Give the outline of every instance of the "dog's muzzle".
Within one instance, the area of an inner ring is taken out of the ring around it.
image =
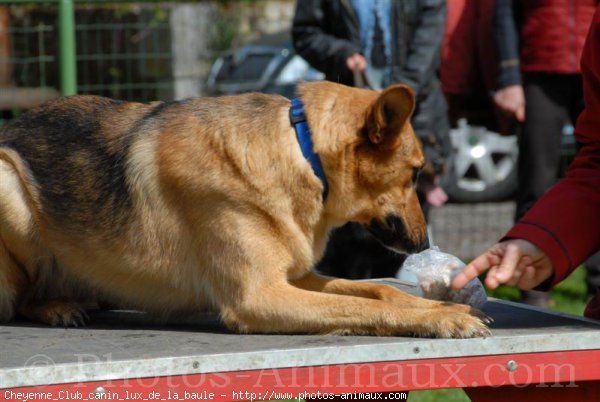
[[[405,225],[402,219],[396,216],[386,216],[385,221],[373,219],[369,225],[366,225],[367,230],[385,246],[397,252],[405,252],[410,254],[419,252],[429,248],[429,239],[425,236],[417,240],[409,236]]]

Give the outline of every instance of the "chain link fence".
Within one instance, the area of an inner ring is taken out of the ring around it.
[[[204,94],[203,89],[211,63],[220,52],[260,34],[289,27],[293,5],[293,1],[143,1],[73,1],[74,25],[73,29],[75,70],[73,81],[77,85],[73,92],[106,96],[134,101],[166,100]],[[60,1],[12,1],[0,0],[0,89],[3,101],[0,107],[4,114],[16,113],[61,93],[61,73],[65,68],[66,57],[60,50],[66,45],[59,32],[62,24]]]
[[[75,17],[74,38],[75,42],[76,92],[100,95],[129,100],[146,101],[157,99],[172,99],[174,95],[174,55],[173,51],[174,31],[170,17],[173,10],[180,5],[171,3],[100,4],[80,2],[75,5]],[[22,4],[1,6],[5,22],[2,35],[5,46],[0,59],[6,60],[4,76],[0,84],[5,93],[24,94],[20,89],[48,88],[57,91],[61,88],[61,68],[58,18],[59,8],[54,4]],[[3,105],[4,110],[18,109],[23,102],[17,102],[18,97],[12,97],[15,104],[12,109],[10,104]],[[198,82],[204,77],[197,76]]]

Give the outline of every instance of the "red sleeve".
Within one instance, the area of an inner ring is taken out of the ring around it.
[[[586,108],[577,121],[575,133],[577,141],[581,146],[567,172],[566,177],[545,194],[523,218],[507,233],[506,237],[526,239],[541,248],[552,260],[556,269],[553,285],[562,280],[588,257],[600,248],[600,6],[598,6],[586,42],[581,60]]]

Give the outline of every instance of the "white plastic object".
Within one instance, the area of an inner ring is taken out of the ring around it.
[[[432,247],[420,253],[408,256],[398,273],[397,278],[407,282],[415,283],[419,285],[423,297],[430,299],[455,302],[466,304],[479,308],[487,301],[487,297],[484,287],[477,277],[471,281],[462,289],[458,291],[451,289],[451,283],[455,276],[463,270],[465,265],[460,259],[453,255],[440,251],[438,247]]]

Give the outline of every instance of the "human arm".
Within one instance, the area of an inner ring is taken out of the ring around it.
[[[407,44],[406,55],[406,60],[396,60],[392,68],[392,81],[406,83],[412,87],[418,97],[423,88],[436,73],[439,66],[440,56],[440,50],[444,34],[446,15],[446,2],[442,0],[428,0],[420,2],[421,7],[419,19],[412,35],[412,40]],[[399,9],[401,2],[392,2],[394,9],[392,22],[394,35],[398,37],[397,29],[403,29],[399,25],[407,22],[401,20]],[[400,51],[396,51],[396,57],[400,57]]]
[[[356,43],[348,39],[337,37],[333,31],[331,18],[328,14],[329,7],[333,7],[332,3],[324,0],[302,0],[297,2],[292,29],[292,38],[296,52],[305,59],[315,68],[325,73],[329,78],[341,72],[348,72],[348,59],[355,54],[360,54],[360,43]]]
[[[521,80],[519,53],[519,35],[514,13],[514,5],[512,0],[497,0],[495,7],[494,32],[494,38],[498,54],[498,75],[497,79],[498,89],[493,96],[494,101],[499,108],[509,114],[514,116],[518,121],[524,121],[525,117],[525,98]]]

